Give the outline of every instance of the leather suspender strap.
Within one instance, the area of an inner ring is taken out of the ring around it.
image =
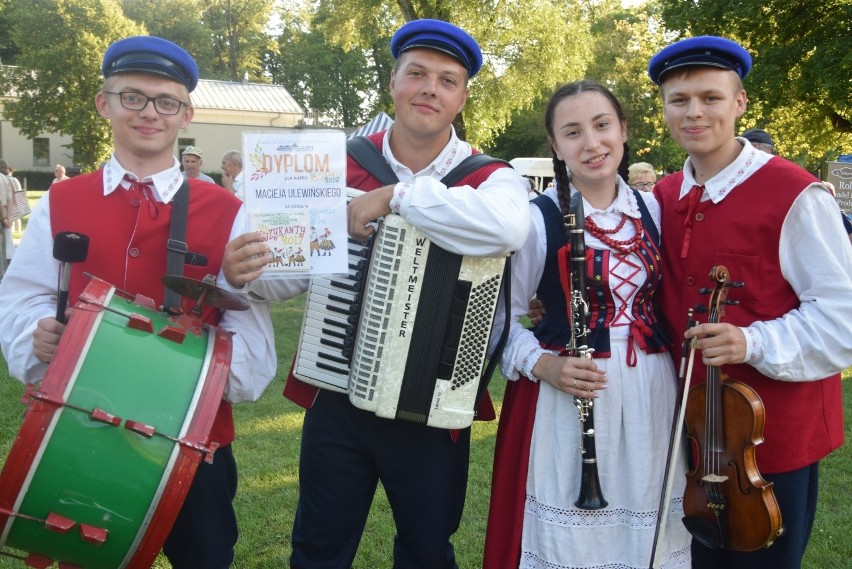
[[[347,151],[350,156],[369,173],[377,179],[384,185],[394,184],[399,182],[397,177],[386,161],[381,152],[372,141],[365,137],[361,136],[349,140],[347,143]]]
[[[166,276],[182,276],[187,251],[186,234],[188,214],[189,188],[189,181],[185,179],[173,199],[169,238],[167,244],[167,261]],[[164,303],[163,307],[167,311],[181,307],[181,297],[177,292],[165,287]]]
[[[485,154],[480,153],[471,155],[465,159],[442,179],[441,183],[448,187],[453,187],[460,181],[477,170],[490,164],[497,163],[503,163],[511,167],[507,162],[497,159]]]

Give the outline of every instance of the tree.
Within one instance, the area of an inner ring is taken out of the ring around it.
[[[586,71],[586,77],[596,80],[607,86],[619,100],[627,118],[631,162],[643,161],[651,163],[657,171],[669,172],[679,170],[683,165],[685,154],[673,140],[663,117],[662,104],[658,88],[647,75],[647,66],[650,59],[656,52],[668,43],[660,17],[659,9],[652,5],[645,5],[628,10],[622,9],[619,2],[609,0],[594,14],[591,31],[595,40],[596,50],[592,61]]]
[[[428,1],[319,0],[318,11],[326,17],[316,23],[328,40],[346,49],[358,47],[370,54],[378,82],[376,88],[379,93],[386,93],[389,76],[386,57],[389,39],[393,32],[406,21],[418,18],[432,18],[450,21],[467,30],[479,43],[485,57],[484,67],[472,82],[472,94],[455,125],[459,135],[477,145],[485,145],[506,127],[514,109],[529,107],[545,87],[550,88],[567,76],[578,75],[592,52],[584,16],[585,2],[570,0],[531,0],[524,2],[510,2],[434,0]],[[392,113],[390,107],[381,109]]]
[[[202,0],[121,0],[124,13],[130,19],[145,26],[148,34],[164,38],[177,43],[193,56],[199,67],[199,75],[204,78],[213,78],[213,46],[210,32],[201,19],[206,3]]]
[[[322,14],[313,17],[309,14],[293,14],[277,40],[279,55],[270,54],[266,61],[266,68],[273,82],[283,84],[304,108],[314,110],[322,119],[322,124],[339,127],[352,127],[362,125],[375,113],[377,77],[366,53],[362,48],[344,49],[328,42],[324,35],[314,23]]]
[[[266,81],[262,67],[262,53],[275,49],[275,44],[265,29],[272,13],[274,0],[208,0],[204,2],[205,9],[202,14],[202,20],[212,40],[212,66],[209,77],[237,82],[246,76],[250,79]]]
[[[489,154],[507,161],[519,157],[540,157],[547,158],[551,157],[551,149],[548,138],[548,134],[544,122],[544,117],[548,100],[552,91],[548,89],[527,108],[514,110],[510,118],[510,121],[505,130],[496,136],[490,145],[485,148]]]
[[[599,82],[611,90],[621,103],[627,119],[631,162],[648,161],[658,170],[669,171],[680,169],[685,155],[672,139],[663,119],[658,89],[650,80],[646,72],[648,59],[666,43],[658,11],[649,5],[625,10],[618,0],[600,0],[587,14],[594,51],[588,65],[577,75],[564,77],[562,83],[584,78]],[[543,120],[547,102],[552,90],[548,88],[530,108],[517,110],[513,113],[510,126],[496,138],[493,146],[489,149],[494,155],[509,159],[520,156],[551,157],[551,152]]]
[[[14,65],[16,58],[19,53],[19,50],[12,40],[10,34],[4,33],[0,35],[0,64],[10,65]],[[5,30],[11,30],[11,25],[8,19],[8,9],[13,0],[0,0],[0,29]]]
[[[143,33],[143,29],[123,16],[118,0],[32,0],[11,4],[7,13],[12,40],[20,51],[15,68],[3,67],[0,83],[5,92],[15,92],[20,99],[4,103],[3,115],[26,136],[33,138],[44,132],[54,132],[73,136],[72,146],[75,163],[86,169],[93,168],[108,155],[111,138],[108,123],[95,111],[94,98],[102,84],[100,69],[102,56],[109,44],[120,38]]]
[[[754,61],[753,71],[746,80],[750,109],[740,122],[743,128],[759,124],[771,131],[781,154],[797,159],[810,170],[817,171],[822,161],[852,148],[852,92],[849,81],[852,71],[852,4],[847,0],[725,0],[682,2],[675,0],[660,0],[666,25],[669,29],[686,31],[693,35],[722,35],[742,43],[752,54]]]
[[[168,39],[182,46],[195,57],[201,78],[240,81],[247,74],[251,80],[266,82],[268,78],[263,73],[263,54],[275,49],[275,45],[268,33],[266,27],[273,9],[274,0],[121,0],[125,13],[130,19],[144,24],[150,34]]]

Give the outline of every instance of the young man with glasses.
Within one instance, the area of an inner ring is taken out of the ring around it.
[[[194,117],[190,94],[198,82],[198,68],[190,55],[177,45],[158,37],[140,36],[117,41],[107,49],[103,61],[104,86],[94,99],[99,113],[110,122],[115,150],[102,170],[74,177],[53,187],[35,207],[19,250],[20,258],[0,285],[0,304],[11,308],[0,313],[0,343],[11,375],[26,383],[39,383],[56,351],[65,325],[56,320],[58,265],[51,254],[56,233],[69,230],[89,236],[88,258],[72,265],[69,299],[76,299],[88,282],[83,273],[93,274],[128,292],[148,296],[161,306],[165,290],[159,279],[166,274],[166,261],[174,197],[179,192],[189,192],[185,242],[193,255],[186,260],[182,275],[200,280],[209,274],[218,275],[226,242],[244,232],[240,201],[224,188],[196,180],[184,182],[174,151],[178,134]],[[248,311],[224,313],[205,305],[203,320],[234,332],[229,381],[209,437],[210,444],[219,443],[212,463],[201,462],[176,522],[163,548],[173,568],[227,568],[232,564],[238,532],[232,503],[237,483],[236,466],[230,445],[234,437],[231,403],[257,398],[274,375],[276,362],[271,338],[262,333],[270,324],[267,304],[253,301]],[[193,308],[195,301],[184,297],[180,308],[185,312]]]

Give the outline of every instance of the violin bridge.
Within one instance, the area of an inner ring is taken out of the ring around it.
[[[704,482],[711,483],[720,483],[725,482],[730,478],[722,475],[714,474],[708,474],[701,478]]]

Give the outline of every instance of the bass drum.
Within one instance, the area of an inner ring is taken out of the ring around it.
[[[80,297],[54,357],[37,389],[30,387],[23,400],[28,406],[22,425],[0,475],[0,543],[4,553],[24,558],[30,567],[46,567],[56,561],[63,567],[108,568],[147,568],[153,564],[177,516],[201,459],[211,460],[216,446],[208,446],[208,436],[224,391],[231,357],[231,336],[221,329],[201,324],[188,329],[180,324],[186,316],[175,319],[155,310],[152,302],[132,301],[117,295],[115,287],[94,278]]]

